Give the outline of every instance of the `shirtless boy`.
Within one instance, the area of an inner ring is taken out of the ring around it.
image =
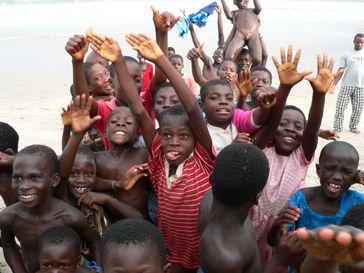
[[[230,41],[225,42],[228,44],[225,54],[225,59],[235,61],[245,45],[247,45],[249,49],[249,52],[252,58],[252,66],[261,65],[262,61],[262,47],[260,39],[258,30],[260,23],[258,16],[261,11],[259,0],[254,0],[254,9],[247,8],[249,0],[234,0],[234,4],[238,7],[238,10],[233,11],[229,14],[232,19],[235,30],[235,32]]]
[[[240,144],[233,144],[226,147],[220,152],[215,162],[214,169],[210,177],[212,187],[212,191],[207,192],[202,202],[200,209],[200,215],[199,230],[203,230],[200,242],[200,255],[201,267],[205,273],[218,273],[222,272],[241,273],[256,273],[261,272],[260,256],[256,244],[254,230],[251,222],[248,216],[250,208],[257,202],[258,195],[265,185],[269,174],[269,169],[267,160],[263,153],[255,146],[251,144],[242,143]]]
[[[99,262],[97,251],[99,243],[99,237],[97,233],[91,229],[81,212],[61,200],[54,198],[51,194],[52,188],[58,185],[60,179],[57,154],[50,148],[42,145],[33,145],[25,148],[16,155],[13,162],[12,188],[20,201],[4,209],[0,214],[0,227],[2,236],[4,255],[6,260],[13,272],[21,273],[36,272],[39,268],[38,256],[39,256],[38,242],[42,233],[48,229],[55,226],[69,226],[79,233],[88,244],[91,258]],[[16,244],[15,237],[19,240],[21,248]]]

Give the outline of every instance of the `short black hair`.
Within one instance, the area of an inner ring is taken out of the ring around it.
[[[266,184],[269,173],[269,167],[267,158],[261,150],[253,144],[243,143],[227,145],[218,155],[215,162],[213,171],[210,176],[210,181],[212,185],[212,189],[213,197],[217,199],[221,204],[231,207],[236,207],[253,200],[262,190]]]
[[[105,262],[105,256],[106,250],[116,245],[144,245],[149,250],[154,249],[159,251],[160,261],[163,268],[167,263],[167,258],[168,252],[163,240],[163,238],[158,228],[149,222],[143,219],[125,219],[115,223],[108,227],[100,241],[100,250],[101,264],[103,265]]]
[[[341,223],[342,226],[347,225],[352,226],[359,229],[364,230],[364,203],[360,203],[353,206],[347,211],[342,220]]]
[[[358,39],[364,38],[364,34],[362,33],[357,33],[354,38],[355,39],[353,40]]]
[[[83,144],[80,144],[77,150],[77,154],[80,154],[88,156],[93,163],[96,164],[96,158],[94,153],[91,148],[87,145]]]
[[[319,163],[322,162],[323,159],[327,152],[333,149],[338,149],[343,153],[341,154],[350,155],[348,154],[352,155],[359,163],[359,154],[355,147],[349,143],[344,141],[334,141],[327,144],[322,148],[319,158]]]
[[[184,60],[182,56],[178,54],[175,54],[169,57],[169,61],[172,62],[172,60],[177,59],[181,59],[183,64]]]
[[[222,65],[226,62],[228,62],[234,64],[234,65],[236,69],[237,70],[238,70],[238,66],[237,66],[236,62],[233,62],[235,61],[225,59],[225,60],[222,61],[219,67],[219,71],[221,69]]]
[[[44,246],[51,244],[56,245],[60,245],[65,243],[69,243],[72,245],[72,249],[75,251],[75,255],[78,256],[80,252],[81,245],[81,241],[80,237],[76,231],[75,231],[71,228],[67,226],[60,226],[56,227],[53,227],[44,232],[41,236],[39,242],[39,249],[40,249]]]
[[[127,63],[137,63],[135,64],[139,65],[138,59],[137,61],[134,57],[128,56],[124,56],[124,61]]]
[[[18,146],[19,138],[18,134],[14,128],[10,125],[9,124],[4,122],[0,122],[0,151],[2,152],[9,148],[16,152],[18,151]]]
[[[116,114],[122,111],[123,110],[129,110],[134,117],[135,119],[135,116],[131,109],[129,107],[125,106],[120,106],[111,111],[107,119],[107,124],[108,124],[111,117]]]
[[[168,47],[168,51],[172,51],[175,52],[175,48],[173,47]]]
[[[39,155],[45,157],[46,162],[49,164],[50,168],[50,172],[53,174],[59,172],[59,163],[58,158],[56,154],[53,149],[45,145],[39,145],[35,144],[37,145],[31,145],[24,148],[17,153],[14,158],[15,163],[16,159],[24,155]]]
[[[272,74],[266,67],[260,66],[256,66],[252,68],[251,69],[251,73],[253,73],[255,71],[262,71],[266,72],[269,76],[270,82],[271,85],[272,81]]]
[[[301,109],[293,105],[285,105],[283,111],[288,110],[293,110],[298,112],[302,114],[304,121],[304,126],[306,126],[307,121],[305,115]]]
[[[98,64],[100,63],[96,63],[93,62],[89,63],[84,63],[84,65],[83,66],[86,79],[87,83],[90,84],[91,84],[92,80],[91,82],[90,75],[90,71],[94,65]]]
[[[172,117],[170,116],[177,117],[185,117],[188,121],[188,116],[182,104],[178,104],[173,106],[172,107],[167,109],[160,113],[160,116],[159,121],[160,125],[162,124],[163,120],[167,117]]]
[[[219,79],[213,79],[208,81],[204,84],[201,86],[200,93],[201,101],[204,102],[207,95],[210,87],[212,86],[219,85],[227,86],[233,92],[229,83],[223,80]]]
[[[164,82],[158,85],[156,90],[153,95],[153,106],[155,103],[155,98],[156,98],[159,91],[164,88],[168,87],[172,87],[174,90],[174,85],[173,87],[172,83],[168,82]]]

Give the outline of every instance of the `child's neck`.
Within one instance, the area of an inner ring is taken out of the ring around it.
[[[230,124],[231,126],[231,120],[230,120],[226,122],[221,123],[212,121],[211,120],[207,120],[208,124],[209,124],[216,127],[226,130],[227,129]]]
[[[53,206],[53,200],[57,198],[54,198],[50,193],[49,195],[43,202],[32,208],[28,208],[24,207],[24,210],[26,210],[30,213],[34,215],[42,216],[44,215],[48,215],[48,212],[52,210]]]
[[[226,229],[232,229],[243,226],[245,222],[249,215],[250,206],[246,205],[242,205],[238,207],[234,208],[224,205],[215,199],[214,199],[212,204],[210,222],[213,225],[220,226]]]
[[[115,157],[119,157],[125,154],[129,153],[130,150],[134,148],[133,144],[125,144],[119,145],[110,143],[110,148],[109,152],[111,156]]]
[[[315,212],[321,215],[325,215],[327,216],[336,214],[340,208],[341,205],[342,195],[336,199],[328,198],[325,194],[321,187],[317,187],[315,190],[314,198],[312,198],[308,204],[311,209]]]

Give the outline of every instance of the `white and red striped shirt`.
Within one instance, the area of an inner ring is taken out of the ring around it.
[[[199,267],[199,242],[200,238],[197,229],[197,222],[200,203],[206,191],[211,188],[209,180],[209,176],[212,171],[214,162],[207,151],[198,143],[196,143],[195,150],[187,160],[178,167],[175,179],[172,177],[167,177],[166,172],[168,165],[161,147],[160,136],[157,134],[153,142],[152,151],[148,159],[150,178],[158,199],[158,226],[161,231],[166,245],[170,251],[169,262],[180,264],[184,267],[190,269]]]

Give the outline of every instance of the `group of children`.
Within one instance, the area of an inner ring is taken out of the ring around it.
[[[182,74],[183,58],[175,53],[169,57],[168,32],[178,20],[169,12],[160,13],[152,7],[156,41],[142,34],[128,34],[125,39],[138,53],[140,63],[130,56],[124,56],[118,43],[110,37],[98,34],[90,28],[85,35],[75,35],[68,40],[65,49],[72,58],[73,82],[71,87],[72,101],[62,114],[64,129],[62,139],[63,153],[58,157],[52,149],[43,145],[28,146],[18,152],[18,137],[16,131],[7,123],[0,123],[0,193],[7,207],[0,213],[1,236],[5,259],[14,272],[207,272],[316,272],[318,263],[332,271],[336,264],[322,264],[330,259],[345,264],[353,264],[364,258],[362,233],[355,229],[331,226],[323,230],[315,229],[327,225],[351,224],[359,221],[364,195],[349,189],[353,183],[363,183],[363,174],[358,170],[359,154],[353,146],[343,141],[331,142],[322,149],[316,169],[320,182],[319,187],[303,188],[308,168],[313,160],[319,136],[335,137],[320,130],[326,95],[336,77],[332,73],[334,62],[326,56],[317,55],[317,77],[310,77],[311,71],[297,72],[301,49],[294,54],[293,46],[281,50],[280,59],[273,57],[280,83],[277,89],[271,86],[272,74],[268,69],[256,63],[256,52],[262,55],[261,49],[252,54],[254,66],[251,70],[249,65],[239,73],[236,59],[242,50],[242,44],[235,45],[242,35],[249,47],[261,46],[254,17],[260,12],[259,1],[254,0],[255,10],[247,9],[247,1],[234,1],[239,10],[231,14],[234,24],[233,37],[225,43],[225,48],[214,53],[214,61],[205,58],[206,74],[197,81],[200,86],[193,91],[189,79]],[[312,100],[307,121],[301,109],[285,103],[292,88],[304,79],[308,80],[312,88]],[[203,48],[198,44],[187,55],[196,69]],[[342,266],[342,272],[360,272],[360,264]],[[339,257],[329,246],[345,249],[346,254]],[[150,66],[145,59],[155,64],[155,73]],[[90,46],[93,50],[84,61]],[[352,207],[360,213],[350,213]]]

